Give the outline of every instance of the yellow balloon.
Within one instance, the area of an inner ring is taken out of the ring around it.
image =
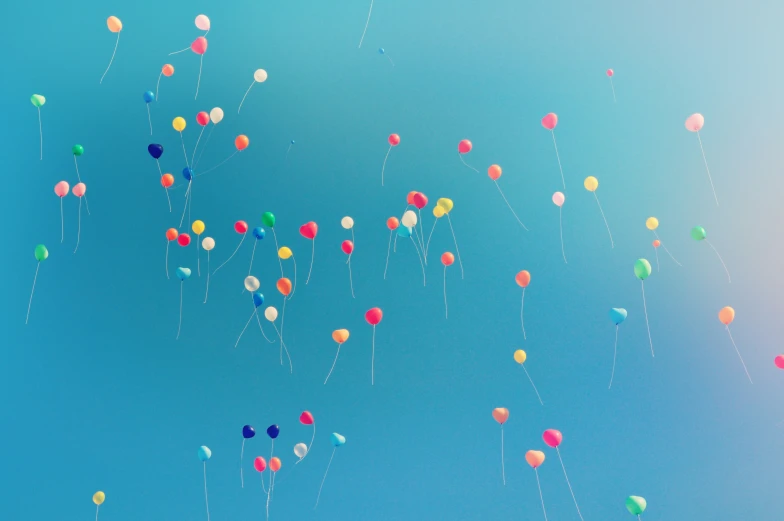
[[[585,179],[584,184],[585,187],[588,191],[593,192],[597,189],[599,184],[597,178],[592,176],[590,176]]]
[[[527,356],[524,350],[516,350],[514,353],[514,359],[517,363],[522,365],[526,360]]]
[[[646,227],[650,230],[654,230],[658,228],[659,224],[659,222],[657,218],[653,217],[649,217],[646,221]]]
[[[285,246],[279,249],[278,252],[279,257],[284,260],[288,259],[292,257],[293,253],[291,249]]]
[[[180,117],[175,117],[172,123],[173,128],[177,131],[181,132],[185,129],[186,125],[186,122],[184,118]]]
[[[93,502],[97,505],[101,505],[105,500],[105,493],[101,491],[97,491],[93,496]]]
[[[444,211],[445,214],[448,214],[453,208],[454,204],[452,200],[447,198],[441,198],[437,200],[437,206],[441,207]]]
[[[202,220],[197,220],[192,223],[192,229],[195,234],[199,235],[203,233],[205,229],[205,225]]]
[[[436,205],[433,209],[433,214],[436,218],[440,218],[445,214],[445,210],[440,206]]]

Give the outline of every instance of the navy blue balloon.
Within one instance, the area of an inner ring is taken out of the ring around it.
[[[382,54],[382,56],[385,52],[383,48],[379,48],[378,50],[379,54]]]
[[[264,297],[262,293],[258,292],[254,292],[253,295],[253,301],[256,308],[261,307],[264,303]]]
[[[242,434],[244,439],[249,439],[254,437],[256,433],[254,428],[253,427],[249,425],[245,425],[242,429]]]
[[[148,151],[151,156],[155,159],[159,159],[162,155],[164,150],[162,145],[158,144],[152,144],[148,145]]]
[[[258,240],[263,239],[265,238],[266,232],[263,227],[257,227],[253,229],[253,233],[254,237]]]
[[[183,177],[188,181],[191,181],[193,177],[193,170],[189,168],[186,167],[182,172]]]
[[[272,425],[270,426],[269,426],[266,432],[271,439],[273,439],[277,438],[280,432],[280,429],[278,425]]]
[[[151,91],[146,91],[143,96],[144,102],[149,103],[155,100],[155,96],[153,92]]]

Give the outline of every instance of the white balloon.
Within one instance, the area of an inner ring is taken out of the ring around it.
[[[224,113],[222,109],[218,107],[214,107],[210,112],[210,118],[213,123],[217,125],[223,119],[224,115]]]
[[[308,450],[307,445],[303,443],[299,443],[294,446],[294,451],[295,455],[301,459],[307,454]]]
[[[417,215],[411,210],[407,210],[404,214],[401,220],[402,224],[407,227],[414,227],[417,223]]]
[[[260,285],[259,281],[256,277],[252,276],[245,277],[244,284],[245,287],[249,292],[253,292],[259,289]]]
[[[206,15],[200,14],[195,18],[195,24],[197,28],[203,31],[209,31],[211,24],[209,19]]]
[[[278,311],[275,307],[269,306],[271,307],[266,308],[264,313],[265,317],[268,321],[273,322],[275,321],[278,315]]]
[[[213,238],[209,237],[205,237],[202,241],[202,248],[207,251],[208,251],[212,250],[215,246],[215,241]]]
[[[267,72],[263,69],[259,69],[254,72],[254,80],[259,83],[262,83],[267,80],[268,76]]]
[[[354,224],[354,220],[351,217],[347,216],[343,218],[342,217],[341,224],[344,229],[350,230],[349,229],[353,228]]]

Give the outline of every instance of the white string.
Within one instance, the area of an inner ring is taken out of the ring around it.
[[[350,260],[350,256],[349,255],[348,267],[350,282],[350,286],[351,290],[352,298],[356,298],[355,297],[353,286],[353,278]]]
[[[321,483],[317,497],[317,499],[316,503],[314,507],[314,511],[317,507],[320,499],[320,495],[328,472],[337,447],[333,447],[333,452],[330,458],[328,465]]]
[[[657,272],[661,271],[660,270],[660,265],[658,255],[658,248],[655,247],[655,253],[657,268]]]
[[[383,188],[384,185],[384,176],[385,166],[390,153],[392,149],[392,145],[390,145],[390,146],[384,160],[382,167],[381,178],[381,182]]]
[[[235,344],[234,348],[236,348],[240,340],[251,321],[256,314],[257,312],[257,308],[254,308],[254,310],[252,314],[249,318],[239,336]]]
[[[543,406],[543,402],[533,381],[527,371],[527,370],[524,365],[522,365],[523,369],[531,384],[539,400],[541,405]]]
[[[388,56],[390,55],[386,55],[388,59],[394,68],[395,65],[391,58],[391,57]]]
[[[158,97],[159,87],[162,75],[163,75],[163,71],[162,70],[157,81],[156,88],[155,101],[158,101]]]
[[[194,149],[192,155],[191,160],[191,164],[193,164],[195,156],[196,151],[197,151],[200,140],[206,127],[207,126],[202,126],[202,128],[200,132]]]
[[[207,260],[208,264],[207,269],[207,280],[206,285],[205,298],[203,303],[206,304],[208,297],[209,286],[210,278],[210,265],[209,267],[210,259],[210,250],[208,250],[207,253]],[[168,250],[168,245],[167,248]]]
[[[168,188],[164,187],[164,188],[167,198],[168,205],[170,213],[171,213],[172,210],[171,203],[168,191]]]
[[[279,263],[281,274],[281,278],[284,278],[284,273],[282,265],[282,261],[278,253],[280,248],[279,247],[274,227],[270,229],[273,231],[273,236],[276,248],[275,250]]]
[[[244,241],[246,234],[243,234],[243,236],[240,242],[230,257],[213,272],[213,275],[219,271],[224,265],[230,261],[237,252]]]
[[[306,285],[308,284],[311,276],[313,264],[314,263],[315,251],[315,236],[312,240],[312,253],[310,267],[307,279],[306,280]]]
[[[40,107],[36,107],[38,108],[39,130],[40,138],[40,160],[42,160],[43,141],[42,134],[42,129],[41,116]]]
[[[616,332],[615,339],[614,352],[613,363],[610,382],[607,390],[611,389],[612,382],[613,382],[615,366],[616,364],[617,349],[618,331],[619,327],[620,326],[616,325]]]
[[[614,243],[610,229],[602,208],[595,191],[593,191],[598,207],[599,205],[600,212],[605,223],[611,242],[611,246],[614,250]]]
[[[263,329],[258,313],[256,313],[257,322],[259,326],[261,332],[267,342],[271,343],[275,343],[275,341],[273,340],[269,340],[269,339],[266,335]]]
[[[504,486],[505,486],[505,476],[504,455],[504,437],[503,424],[501,427],[501,452],[502,474],[502,478]]]
[[[369,11],[365,27],[364,28],[361,39],[359,43],[358,49],[361,48],[369,22],[371,16],[373,5],[373,0],[371,0],[370,8]]]
[[[293,296],[296,290],[297,280],[297,268],[296,259],[294,255],[292,254],[291,258],[293,262],[294,270],[294,283],[292,291],[288,298],[291,299]]]
[[[288,163],[288,156],[291,149],[293,145],[291,143],[287,149],[287,151],[285,157],[285,162]]]
[[[195,169],[198,165],[202,156],[208,145],[209,144],[212,133],[215,127],[214,123],[211,127],[207,140],[205,142],[205,146],[203,147],[201,152],[199,158],[197,158],[196,163],[193,168]]]
[[[274,322],[272,323],[278,335],[281,342],[282,347],[285,351],[287,355],[290,365],[290,373],[293,374],[293,366],[289,353],[285,344],[282,339],[281,334],[278,330]],[[281,365],[282,363],[282,358],[281,360]]]
[[[712,244],[706,239],[705,240],[705,241],[713,250],[716,254],[725,270],[726,275],[727,274],[728,278],[728,282],[731,283],[731,280],[730,275],[726,266],[722,258],[718,252]]]
[[[385,267],[383,279],[384,279],[385,281],[388,268],[390,252],[392,243],[392,239],[394,231],[395,230],[390,230],[390,234],[388,244],[388,251],[387,253]]]
[[[710,172],[708,166],[700,136],[699,131],[697,133],[698,139],[704,162],[709,179],[717,206],[719,206],[717,197]]]
[[[185,200],[183,210],[179,227],[182,227],[182,224],[184,220],[184,216],[188,207],[188,204],[191,190],[192,186],[192,178],[188,183],[188,187],[185,194]]]
[[[660,242],[665,251],[670,257],[674,262],[680,266],[682,266],[672,255],[669,251],[666,246],[660,239],[656,231],[653,231],[654,235]]]
[[[416,243],[410,235],[409,237],[410,239],[415,248],[418,257],[422,268],[423,276],[423,286],[427,285],[426,284],[426,278],[424,265],[421,257]]]
[[[64,226],[63,205],[63,197],[60,197],[61,221],[61,243],[63,243],[64,239]]]
[[[109,64],[106,70],[103,74],[98,84],[102,84],[102,82],[105,76],[108,72],[113,62],[119,42],[120,36],[120,31],[118,31],[117,38],[114,50],[111,57]]]
[[[198,78],[197,83],[197,87],[195,97],[194,99],[197,99],[200,85],[200,79],[202,71],[203,59],[203,53],[200,58],[200,65]]]
[[[201,235],[197,234],[197,240],[196,238],[197,248],[197,273],[200,278],[200,236]]]
[[[613,84],[612,77],[609,77],[610,81],[613,95],[613,98],[614,102],[617,102]]]
[[[418,209],[418,222],[420,227],[419,230],[419,234],[417,235],[417,239],[420,245],[422,252],[425,264],[427,267],[427,253],[425,248],[423,226],[423,222],[421,214],[421,209]]]
[[[435,228],[436,224],[439,220],[439,218],[435,218],[433,226],[431,229],[425,249],[426,256],[429,251],[429,245]]]
[[[150,130],[151,137],[153,134],[151,119],[151,116],[150,112],[149,103],[147,103],[146,106],[147,106],[148,118],[148,119]]]
[[[207,517],[208,521],[209,521],[210,517],[209,511],[208,496],[207,484],[206,471],[206,460],[204,463],[204,480],[205,500],[207,513]]]
[[[181,279],[180,305],[180,310],[179,317],[178,330],[177,334],[176,339],[178,339],[180,334],[181,329],[182,313],[182,303],[183,285],[183,281]]]
[[[96,505],[96,521],[98,521],[98,519],[99,509],[100,505]]]
[[[372,342],[372,348],[371,371],[371,385],[374,385],[374,370],[375,348],[375,335],[376,327],[377,326],[373,325]]]
[[[165,272],[166,270],[167,279],[169,279],[168,264],[168,257],[170,241],[167,240],[166,248],[165,265]]]
[[[256,82],[255,80],[254,80],[249,87],[246,92],[242,99],[240,104],[238,108],[238,113],[239,115],[242,106],[245,100],[245,99],[253,86]]]
[[[243,467],[242,463],[243,463],[244,452],[245,438],[243,437],[241,452],[240,468],[241,480],[241,488],[244,488],[244,482]]]
[[[642,293],[644,305],[644,309],[646,321],[646,325],[648,333],[649,341],[651,349],[652,357],[654,357],[654,352],[652,344],[651,336],[647,313],[647,306],[645,298],[644,289],[644,282],[643,280],[641,284],[642,288]]]
[[[168,54],[169,56],[183,52],[184,52],[190,49],[190,46],[187,47],[181,50],[173,52]]]
[[[74,154],[74,158],[78,181],[81,183],[82,181],[80,177],[80,173],[78,167],[78,163],[75,155]],[[83,195],[83,196],[85,200],[86,209],[89,216],[90,214],[89,205],[86,194]]]
[[[583,521],[583,517],[582,516],[571,486],[560,454],[558,447],[555,447],[563,470],[566,481],[576,507],[579,517]]]
[[[79,246],[80,240],[81,215],[81,205],[82,199],[80,196],[79,201],[78,222],[78,226],[77,241],[76,246],[74,251],[74,255],[77,251]]]
[[[738,356],[749,379],[750,383],[754,384],[753,383],[742,357],[736,345],[732,336],[728,325],[725,327]]]
[[[504,201],[508,207],[519,224],[527,231],[528,231],[527,227],[523,224],[512,207],[511,206],[496,180],[493,180],[496,186]]]
[[[33,297],[36,283],[37,279],[38,271],[40,267],[40,260],[37,264],[36,270],[33,283],[31,294],[29,301],[26,319],[26,324],[28,323],[29,319],[30,310]]]
[[[524,326],[524,313],[523,315],[524,309],[524,303],[525,289],[527,288],[523,288],[521,303],[521,315],[520,313],[521,320],[521,326],[524,337],[524,340],[527,340],[526,334]]]
[[[449,319],[448,318],[448,306],[447,302],[446,283],[446,264],[444,267],[443,286],[445,309],[445,318]]]
[[[545,507],[544,505],[542,492],[540,482],[538,476],[538,472],[536,468],[534,468],[538,487],[542,506],[545,519],[545,521],[547,521],[547,517]]]
[[[458,246],[456,240],[455,232],[454,231],[449,214],[447,213],[446,215],[453,237],[454,244],[458,259],[461,270],[461,279],[464,279],[464,274],[463,267]]]
[[[562,214],[562,208],[563,207],[559,206],[559,225],[561,242],[562,248],[562,252],[563,258],[565,263],[568,263],[566,259],[565,254],[563,238]]]
[[[477,169],[472,166],[468,165],[464,160],[461,153],[459,151],[458,154],[459,158],[464,165],[469,168],[473,170],[477,173],[479,173],[479,171]]]
[[[325,379],[324,384],[325,386],[327,382],[333,371],[337,361],[342,343],[339,343],[335,358],[332,365],[330,370],[326,378]]]
[[[412,234],[416,239],[416,245],[417,243],[422,252],[422,256],[424,260],[424,264],[427,265],[427,263],[426,259],[424,255],[424,242],[423,240],[417,232],[416,226],[414,226],[412,230]]]
[[[183,139],[182,131],[179,131],[179,132],[181,139],[182,148],[187,167],[190,168],[189,162],[188,161],[186,149],[184,143],[184,137]]]
[[[559,170],[561,174],[563,186],[565,190],[565,181],[563,172],[557,147],[557,145],[553,130],[551,130],[551,132],[553,139],[556,155],[559,167]]]

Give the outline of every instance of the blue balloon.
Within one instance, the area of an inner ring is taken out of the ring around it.
[[[290,143],[292,145],[296,144],[295,143],[295,140],[291,140]]]
[[[249,425],[245,425],[242,429],[242,434],[244,439],[249,439],[254,437],[256,433],[254,428],[253,427]]]
[[[410,237],[412,234],[412,229],[408,227],[404,226],[399,226],[397,229],[397,234],[399,237],[406,238]]]
[[[144,93],[143,98],[146,103],[149,103],[155,100],[155,96],[153,92],[152,91],[148,91]]]
[[[209,448],[205,446],[201,446],[198,450],[198,456],[201,461],[205,462],[211,458],[211,451]]]
[[[188,181],[191,181],[193,177],[193,170],[187,167],[183,169],[182,174],[184,178]]]
[[[379,54],[383,55],[385,52],[383,48],[379,48],[378,50]]]
[[[280,429],[278,425],[274,425],[269,426],[266,432],[271,439],[273,439],[277,438],[280,432]]]
[[[182,281],[186,280],[187,279],[191,276],[191,270],[188,268],[178,267],[176,270],[176,274],[178,278]]]
[[[155,159],[159,159],[162,155],[164,150],[162,145],[158,144],[152,144],[148,145],[148,151],[151,156]]]
[[[337,433],[332,433],[330,437],[331,443],[336,447],[338,447],[344,445],[346,441],[345,437]]]
[[[257,308],[263,305],[264,303],[264,297],[262,293],[258,292],[254,292],[253,294],[253,298],[254,306]]]
[[[617,325],[623,322],[627,317],[627,311],[622,308],[612,308],[609,312],[610,319]]]
[[[258,240],[263,239],[265,238],[266,232],[264,228],[260,227],[257,227],[253,229],[253,233],[254,237]]]

